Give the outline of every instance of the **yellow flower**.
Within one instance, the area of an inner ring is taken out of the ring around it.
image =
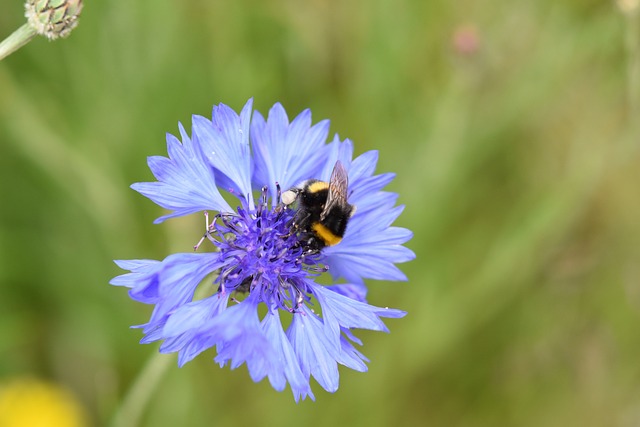
[[[24,378],[13,380],[4,384],[0,384],[0,427],[84,427],[88,426],[86,415],[83,409],[71,393],[65,389],[57,385],[35,379]]]

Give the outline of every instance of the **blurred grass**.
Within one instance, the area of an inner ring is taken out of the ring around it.
[[[636,331],[640,319],[639,130],[633,107],[637,93],[628,74],[640,53],[629,49],[629,21],[613,3],[590,1],[480,1],[472,3],[373,0],[350,1],[126,2],[87,2],[79,26],[69,39],[52,43],[38,39],[0,63],[0,379],[29,374],[53,379],[74,390],[99,426],[107,422],[122,395],[155,347],[137,345],[140,333],[127,327],[145,322],[150,310],[129,300],[124,291],[106,285],[119,271],[110,260],[142,257],[160,259],[174,251],[188,251],[201,232],[201,218],[184,218],[153,227],[160,209],[128,188],[129,183],[151,179],[144,160],[149,155],[164,154],[164,133],[176,133],[179,120],[189,129],[191,114],[209,115],[212,104],[223,102],[237,109],[251,96],[261,113],[280,100],[292,116],[309,106],[316,121],[329,117],[334,131],[355,141],[357,153],[380,149],[379,171],[399,174],[390,187],[407,208],[397,223],[416,232],[410,244],[419,259],[402,267],[410,279],[408,284],[370,283],[370,301],[408,310],[405,320],[389,322],[391,335],[361,333],[371,365],[366,375],[342,370],[341,389],[333,396],[316,387],[317,403],[294,404],[289,391],[276,394],[267,383],[253,384],[244,370],[220,370],[204,355],[180,370],[172,366],[144,415],[144,425],[325,425],[339,422],[355,426],[418,425],[441,426],[632,426],[640,424],[640,336]],[[0,37],[22,24],[22,4],[7,0],[0,18]],[[454,37],[465,31],[477,39],[477,50],[465,53],[455,48]]]

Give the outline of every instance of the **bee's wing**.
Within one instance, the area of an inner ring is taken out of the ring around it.
[[[333,169],[329,183],[329,189],[326,203],[320,217],[324,219],[327,213],[330,212],[333,207],[338,206],[347,206],[348,175],[342,163],[338,159]]]

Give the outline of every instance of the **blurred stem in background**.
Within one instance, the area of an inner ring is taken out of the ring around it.
[[[140,421],[145,412],[145,408],[149,405],[151,397],[156,390],[161,380],[167,372],[169,365],[175,358],[156,349],[149,358],[144,366],[132,383],[127,393],[123,398],[116,409],[115,414],[112,420],[111,427],[136,427],[140,425]],[[196,292],[195,298],[200,299],[211,294],[213,286],[200,286]]]
[[[170,363],[174,358],[162,353],[156,350],[152,355],[131,386],[128,392],[120,404],[111,424],[111,427],[134,427],[139,425],[140,419],[149,402],[152,395],[168,368]]]
[[[0,60],[6,57],[28,43],[37,33],[51,40],[67,37],[70,33],[77,25],[79,16],[83,8],[82,0],[27,0],[25,3],[25,15],[27,19],[27,23],[22,26],[8,37],[0,43]]]
[[[618,0],[617,5],[623,13],[626,21],[626,51],[627,57],[628,101],[629,127],[631,135],[631,140],[634,145],[640,143],[640,74],[640,17],[639,12],[640,0]]]

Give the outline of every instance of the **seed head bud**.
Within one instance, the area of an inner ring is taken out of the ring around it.
[[[35,29],[37,33],[46,37],[51,40],[67,37],[76,26],[83,6],[82,0],[27,0],[25,4],[25,14],[31,27]]]

